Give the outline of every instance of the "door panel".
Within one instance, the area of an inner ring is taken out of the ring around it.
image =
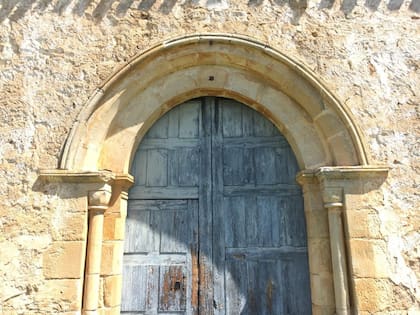
[[[126,238],[124,252],[123,272],[122,313],[129,312],[138,312],[146,314],[152,314],[183,311],[187,314],[192,314],[193,308],[191,304],[192,288],[197,285],[192,273],[193,260],[197,257],[198,200],[130,200],[126,224]]]
[[[219,115],[220,124],[214,127],[212,152],[215,169],[213,176],[213,216],[214,220],[213,247],[216,272],[214,277],[215,293],[215,314],[310,314],[310,298],[306,242],[306,234],[301,191],[294,178],[298,170],[296,161],[287,142],[270,122],[258,113],[234,101],[224,99],[220,99],[215,105],[215,115]],[[237,277],[246,277],[246,282]],[[291,276],[293,281],[288,281]]]
[[[139,147],[132,170],[137,182],[130,192],[125,244],[122,311],[140,314],[273,314],[311,314],[311,308],[305,222],[301,190],[295,181],[298,166],[290,146],[272,123],[257,112],[235,101],[211,97],[190,101],[171,110],[150,129]]]

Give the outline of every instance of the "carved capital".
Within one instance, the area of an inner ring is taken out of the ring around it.
[[[342,207],[343,205],[343,188],[339,187],[323,187],[322,196],[325,208]]]
[[[88,209],[91,210],[101,210],[105,211],[108,207],[112,196],[111,186],[107,185],[104,185],[104,187],[100,189],[88,192]]]

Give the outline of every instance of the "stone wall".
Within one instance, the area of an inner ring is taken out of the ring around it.
[[[353,284],[358,294],[359,314],[415,314],[419,312],[420,244],[419,194],[419,98],[418,94],[420,45],[419,34],[420,4],[415,0],[379,0],[261,1],[257,0],[241,1],[110,0],[7,0],[0,3],[0,191],[0,313],[9,314],[76,314],[80,310],[86,234],[86,193],[74,194],[74,186],[41,183],[38,178],[38,170],[57,168],[61,149],[80,111],[96,87],[132,56],[166,39],[186,34],[214,32],[248,35],[277,49],[308,66],[350,110],[362,130],[374,161],[391,167],[386,183],[362,196],[350,191],[345,202],[356,205],[346,219],[357,229],[351,231],[350,249],[359,256],[352,260],[371,266],[352,264],[357,278]],[[107,304],[107,295],[102,293],[101,301]],[[112,285],[112,276],[105,285]]]

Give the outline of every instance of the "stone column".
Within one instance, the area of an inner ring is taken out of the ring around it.
[[[324,187],[323,197],[324,201],[324,206],[328,212],[328,220],[330,236],[330,242],[332,265],[333,269],[334,287],[336,310],[336,315],[349,315],[350,311],[349,288],[348,283],[346,249],[345,245],[343,221],[342,220],[342,211],[343,207],[342,196],[343,193],[341,188],[328,188]]]
[[[88,213],[89,217],[88,226],[88,234],[86,258],[83,304],[83,315],[94,315],[98,314],[98,304],[99,290],[102,246],[103,234],[104,213],[108,207],[111,197],[111,186],[107,184],[100,189],[93,191],[89,191],[88,196]]]

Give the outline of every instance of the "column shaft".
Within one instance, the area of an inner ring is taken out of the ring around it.
[[[334,285],[336,309],[336,315],[350,315],[350,307],[348,287],[347,267],[345,250],[344,233],[341,212],[341,207],[328,207],[328,216],[330,235],[330,241],[332,264],[333,269]]]

